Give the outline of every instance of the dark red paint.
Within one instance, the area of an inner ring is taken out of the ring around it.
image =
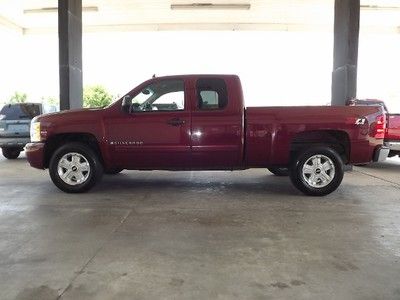
[[[400,114],[388,114],[388,125],[387,132],[385,138],[386,139],[392,141],[396,141],[400,142]]]

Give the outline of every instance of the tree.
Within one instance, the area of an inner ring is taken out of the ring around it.
[[[15,92],[14,95],[13,94],[9,100],[10,103],[22,103],[26,102],[27,98],[27,94],[25,93]]]
[[[41,102],[44,104],[51,105],[59,105],[59,101],[58,98],[57,98],[53,96],[46,97],[42,96],[41,98]]]
[[[103,86],[99,85],[94,85],[96,86],[88,86],[84,88],[83,95],[83,106],[87,108],[102,107],[109,105],[112,101],[113,97],[112,96]]]

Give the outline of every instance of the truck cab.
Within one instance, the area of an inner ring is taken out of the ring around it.
[[[116,104],[114,117],[105,118],[105,134],[108,141],[108,155],[115,165],[126,168],[152,169],[156,168],[169,169],[234,169],[242,167],[243,143],[244,130],[243,125],[244,110],[241,90],[238,89],[238,76],[232,76],[198,76],[186,76],[181,78],[177,77],[157,78],[144,83],[123,97],[122,107]],[[124,113],[120,113],[121,108]]]

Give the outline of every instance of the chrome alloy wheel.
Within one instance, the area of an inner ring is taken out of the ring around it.
[[[72,153],[68,153],[63,156],[59,161],[57,166],[57,170],[58,174],[62,181],[69,185],[76,185],[84,183],[88,178],[90,174],[90,165],[87,159],[82,155],[73,151]]]
[[[331,183],[335,176],[335,166],[332,160],[328,157],[324,155],[314,155],[307,160],[304,164],[302,170],[302,175],[305,182],[309,185],[314,188],[323,188]]]

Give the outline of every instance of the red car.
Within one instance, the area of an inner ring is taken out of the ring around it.
[[[381,106],[386,114],[387,125],[386,128],[384,142],[385,145],[390,148],[389,157],[392,157],[398,155],[400,156],[400,114],[390,114],[384,102],[384,101],[376,99],[367,99],[363,100],[356,99],[350,100],[348,104],[351,106],[372,106],[377,105]]]
[[[342,181],[344,164],[363,163],[386,159],[389,149],[383,145],[386,117],[380,106],[336,107],[244,107],[242,89],[239,77],[234,75],[183,75],[155,78],[145,82],[108,107],[100,109],[81,109],[40,116],[32,120],[31,133],[32,142],[25,147],[30,166],[41,169],[49,168],[51,179],[57,187],[66,192],[83,192],[89,190],[101,177],[102,173],[115,174],[124,169],[147,170],[241,170],[249,168],[267,168],[278,174],[282,167],[289,169],[292,183],[300,190],[309,195],[325,195],[335,191]]]

